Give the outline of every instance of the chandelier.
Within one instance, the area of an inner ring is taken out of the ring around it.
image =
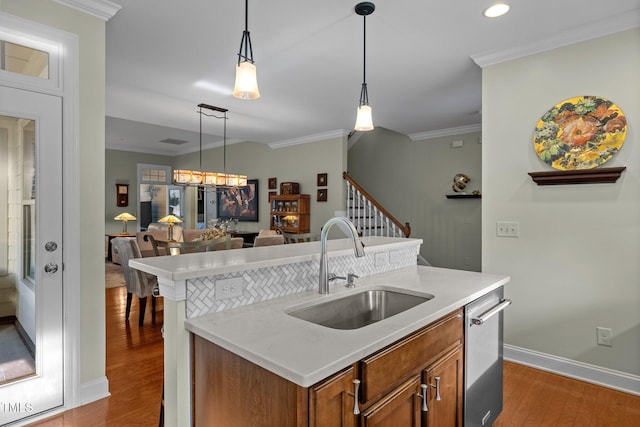
[[[173,175],[173,180],[175,185],[200,186],[204,186],[225,188],[247,186],[247,175],[231,174],[226,172],[226,129],[227,113],[228,109],[217,107],[202,103],[198,104],[199,109],[198,113],[200,118],[199,141],[199,170],[188,170],[184,169],[174,170]],[[224,120],[223,143],[223,172],[207,172],[202,169],[202,115]],[[203,112],[203,108],[209,110],[216,111],[224,114],[220,116]]]

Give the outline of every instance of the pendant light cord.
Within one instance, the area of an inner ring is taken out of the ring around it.
[[[366,85],[366,15],[363,15],[363,84]]]
[[[202,106],[199,106],[199,171],[202,172],[202,113]]]

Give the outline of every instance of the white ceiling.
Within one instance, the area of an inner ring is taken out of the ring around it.
[[[123,8],[107,22],[106,145],[110,148],[173,155],[198,150],[198,102],[228,108],[228,142],[248,140],[277,146],[309,141],[349,132],[353,126],[362,82],[363,18],[353,11],[358,1],[330,0],[295,0],[249,1],[249,25],[261,96],[257,101],[238,100],[231,96],[238,50],[244,25],[244,1],[194,0],[183,2],[164,0],[113,0]],[[572,43],[640,25],[640,0],[505,0],[512,8],[507,15],[491,20],[481,14],[494,0],[374,0],[376,11],[367,18],[367,84],[375,124],[416,138],[445,129],[474,127],[481,123],[481,66]],[[204,147],[219,145],[223,121],[204,118]],[[188,144],[176,145],[157,142],[166,138],[189,140]],[[576,72],[594,72],[594,78],[601,78],[601,72],[581,69],[576,63]]]

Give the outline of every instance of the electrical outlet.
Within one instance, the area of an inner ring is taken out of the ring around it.
[[[238,297],[242,296],[244,288],[244,279],[241,277],[232,277],[234,278],[222,279],[216,280],[215,285],[215,290],[214,299],[217,301],[232,298]]]
[[[389,261],[389,256],[388,252],[376,252],[374,255],[374,263],[375,267],[382,267],[388,265]]]
[[[597,332],[597,344],[599,345],[612,347],[612,328],[598,327],[596,328]]]
[[[510,237],[515,238],[519,237],[519,222],[512,222],[498,221],[496,224],[496,237]]]

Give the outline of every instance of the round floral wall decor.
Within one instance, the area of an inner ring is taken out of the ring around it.
[[[536,125],[533,138],[534,148],[539,158],[555,169],[562,170],[591,169],[600,166],[609,160],[619,151],[625,140],[627,129],[627,123],[624,114],[616,104],[604,98],[595,96],[579,96],[562,101],[545,113]]]

